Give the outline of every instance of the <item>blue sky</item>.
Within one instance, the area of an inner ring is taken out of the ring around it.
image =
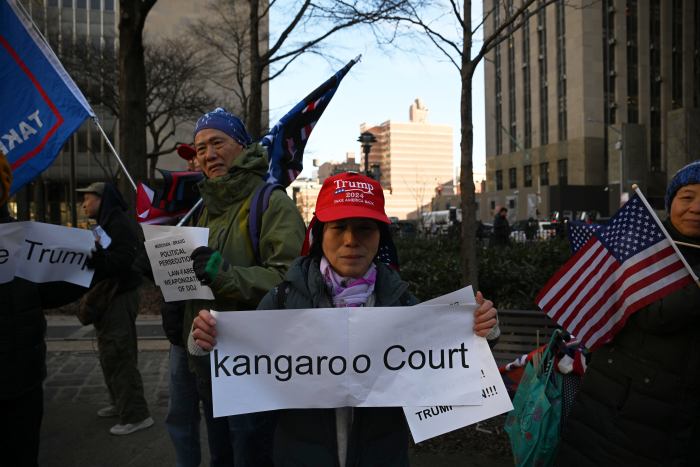
[[[436,49],[428,45],[422,50],[412,53],[397,50],[381,51],[375,44],[371,35],[354,33],[339,35],[326,46],[329,53],[345,62],[362,53],[362,60],[352,68],[345,78],[312,134],[306,149],[304,175],[310,175],[311,159],[342,161],[349,150],[359,154],[359,145],[356,141],[361,123],[378,124],[387,120],[408,121],[408,110],[415,98],[421,98],[429,110],[428,121],[437,124],[448,124],[454,128],[454,165],[459,163],[460,91],[459,71]],[[331,64],[317,56],[309,55],[296,62],[270,84],[270,121],[275,122],[300,99],[320,84],[343,65]],[[485,156],[484,139],[483,66],[479,66],[473,83],[474,101],[474,173],[484,173]],[[477,8],[472,17],[480,18],[480,2],[474,2]]]

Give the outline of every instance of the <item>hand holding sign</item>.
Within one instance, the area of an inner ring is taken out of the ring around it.
[[[493,302],[485,299],[480,291],[476,293],[476,302],[479,306],[475,311],[474,325],[473,329],[475,334],[481,337],[486,337],[497,323],[497,310],[493,306]]]
[[[193,322],[192,333],[192,337],[197,345],[204,350],[211,351],[216,344],[216,320],[213,315],[209,310],[202,309],[195,318]]]

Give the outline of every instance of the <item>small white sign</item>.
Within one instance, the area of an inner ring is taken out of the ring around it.
[[[481,404],[483,400],[477,358],[473,351],[475,337],[472,331],[474,306],[418,306],[410,307],[377,307],[217,312],[217,347],[210,353],[214,416],[221,416],[288,408],[379,407],[391,406],[448,404],[457,405]]]
[[[194,273],[190,256],[193,250],[200,246],[207,246],[209,228],[142,225],[146,239],[145,247],[152,269],[155,282],[160,288],[166,302],[195,299],[215,299],[210,287],[201,284]]]
[[[479,406],[440,405],[425,407],[404,407],[404,412],[414,440],[417,443],[507,412],[514,409],[486,339],[475,336],[474,346],[471,350],[477,355],[480,377],[480,388],[483,404]],[[421,304],[475,304],[472,287],[470,286]]]
[[[112,239],[107,233],[100,225],[96,225],[93,230],[94,235],[96,240],[102,248],[107,249],[111,244]]]
[[[13,277],[18,277],[37,283],[60,281],[70,282],[85,287],[89,287],[94,272],[86,267],[85,263],[91,252],[94,242],[93,234],[86,230],[28,221],[0,225],[0,273],[0,281],[7,281]]]

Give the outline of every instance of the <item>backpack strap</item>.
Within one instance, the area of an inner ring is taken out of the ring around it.
[[[263,183],[256,188],[251,199],[248,223],[248,228],[249,236],[257,264],[262,264],[260,252],[260,239],[263,214],[267,210],[272,192],[277,189],[283,189],[283,185],[275,184]]]

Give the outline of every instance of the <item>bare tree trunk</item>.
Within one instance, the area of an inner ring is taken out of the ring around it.
[[[464,283],[473,285],[474,291],[478,290],[478,275],[475,238],[476,230],[476,214],[475,191],[473,180],[473,126],[472,103],[472,81],[474,69],[476,65],[471,59],[472,38],[471,21],[471,1],[464,0],[464,22],[463,27],[464,35],[460,74],[461,78],[461,106],[460,110],[461,122],[461,138],[460,142],[461,158],[460,183],[462,212],[461,253],[461,262],[462,276]]]
[[[121,156],[134,181],[144,180],[146,176],[146,73],[144,61],[143,32],[146,17],[156,0],[120,0],[119,45],[119,139]],[[127,178],[124,176],[119,179],[119,188],[133,213],[135,205],[134,190]]]
[[[262,88],[263,66],[260,55],[259,46],[259,0],[249,0],[250,16],[250,45],[249,43],[251,72],[250,77],[250,92],[246,126],[253,139],[257,139],[261,136],[262,126]]]

